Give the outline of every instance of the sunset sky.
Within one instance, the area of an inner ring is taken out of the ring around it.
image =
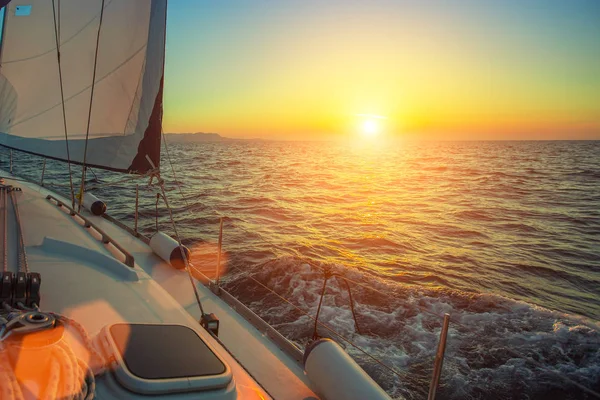
[[[216,132],[227,137],[285,139],[335,139],[370,132],[391,137],[451,139],[600,139],[600,0],[509,0],[495,1],[475,0],[431,1],[373,0],[223,1],[171,0],[169,4],[164,123],[166,132]]]

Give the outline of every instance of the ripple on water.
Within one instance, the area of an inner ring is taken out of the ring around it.
[[[303,346],[312,335],[311,320],[247,280],[248,274],[284,295],[304,311],[314,314],[322,285],[322,268],[331,268],[363,286],[351,285],[361,332],[356,332],[345,286],[335,277],[328,288],[320,318],[383,360],[408,374],[401,382],[348,346],[348,350],[393,397],[420,398],[419,391],[427,387],[443,312],[453,315],[440,395],[447,399],[482,398],[579,399],[588,396],[579,388],[538,367],[537,363],[586,387],[600,391],[600,339],[596,322],[600,317],[600,202],[600,142],[485,142],[400,144],[383,148],[364,149],[338,144],[314,143],[239,142],[230,143],[171,144],[172,156],[186,202],[179,199],[179,189],[169,177],[169,168],[163,168],[176,218],[189,246],[202,245],[203,262],[209,267],[214,261],[214,248],[218,235],[218,213],[227,215],[223,240],[230,274],[225,278],[229,289],[291,340]],[[135,182],[120,184],[119,189],[101,188],[94,192],[107,201],[110,213],[132,224]],[[154,232],[155,192],[140,190],[140,229],[147,234]],[[14,172],[39,180],[37,157],[19,154],[15,159]],[[67,182],[64,165],[48,161],[45,182]],[[170,231],[163,204],[159,204],[159,228]],[[111,173],[95,170],[100,182],[121,179]],[[3,150],[0,166],[7,167],[7,152]],[[536,362],[523,361],[515,352]]]

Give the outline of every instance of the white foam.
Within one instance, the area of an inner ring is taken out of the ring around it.
[[[329,265],[330,272],[340,273],[366,286],[385,293],[376,292],[351,284],[361,334],[357,334],[345,285],[334,277],[330,278],[318,320],[323,322],[384,363],[407,374],[401,379],[389,373],[359,351],[321,327],[318,334],[339,340],[351,355],[395,398],[411,398],[427,387],[437,347],[443,313],[449,313],[453,319],[450,326],[440,394],[443,398],[460,399],[486,392],[492,398],[500,398],[509,391],[521,393],[532,398],[540,398],[550,389],[567,393],[578,389],[515,354],[532,357],[547,369],[557,371],[584,384],[600,380],[600,331],[597,324],[584,318],[562,314],[500,296],[416,287],[387,282],[360,271]],[[248,273],[311,315],[315,315],[323,285],[323,271],[291,256],[269,262]],[[304,346],[312,336],[314,322],[308,316],[299,316],[288,304],[266,298],[250,300],[250,306],[289,338]],[[244,281],[244,285],[236,285],[234,293],[244,301],[248,294],[238,289],[251,287],[251,281]],[[234,282],[245,279],[240,275]]]

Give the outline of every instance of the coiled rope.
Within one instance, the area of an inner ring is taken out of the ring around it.
[[[92,400],[95,395],[95,376],[105,372],[105,362],[101,354],[95,349],[89,336],[83,326],[73,320],[58,314],[49,313],[59,321],[75,330],[83,340],[84,345],[88,351],[93,368],[75,355],[72,349],[65,340],[61,339],[50,347],[47,368],[48,373],[46,386],[37,393],[37,398],[51,400],[59,398],[63,400]],[[10,333],[0,338],[0,388],[0,398],[4,400],[23,400],[26,392],[30,398],[30,391],[16,376],[13,365],[17,364],[17,360],[12,359],[11,354],[19,354],[20,350],[18,344],[13,344],[5,340]],[[25,310],[15,309],[5,304],[5,309],[10,311],[6,318],[0,317],[4,325],[13,318],[19,317]]]

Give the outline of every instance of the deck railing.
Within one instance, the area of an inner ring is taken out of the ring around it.
[[[86,217],[75,211],[74,209],[52,195],[47,195],[46,199],[54,203],[57,207],[66,209],[72,217],[77,217],[75,219],[85,228],[92,229],[96,231],[100,236],[103,244],[112,244],[116,249],[122,253],[125,258],[124,264],[134,269],[134,257],[128,251],[109,235]]]

